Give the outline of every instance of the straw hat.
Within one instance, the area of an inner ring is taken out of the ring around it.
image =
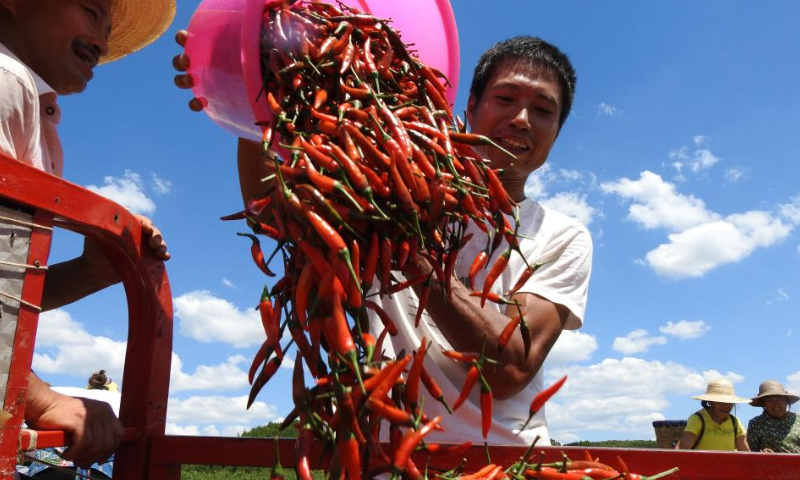
[[[754,397],[750,403],[752,406],[761,407],[763,406],[763,398],[771,396],[781,396],[786,398],[788,404],[792,404],[800,400],[800,396],[790,393],[784,389],[783,385],[777,381],[773,380],[768,380],[761,383],[759,387],[759,394],[755,397]]]
[[[750,403],[751,400],[736,396],[731,382],[723,378],[718,378],[708,383],[706,392],[705,394],[691,397],[694,399],[701,400],[724,403]]]
[[[111,34],[109,40],[109,52],[99,60],[101,65],[121,58],[150,44],[166,31],[174,17],[176,8],[175,0],[111,0],[110,11],[112,26]]]

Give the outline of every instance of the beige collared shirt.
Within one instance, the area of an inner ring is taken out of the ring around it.
[[[0,152],[13,158],[57,176],[63,176],[63,153],[57,130],[61,115],[57,100],[58,94],[34,72],[25,65],[4,45],[0,42]]]

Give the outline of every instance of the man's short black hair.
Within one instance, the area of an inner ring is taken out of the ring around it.
[[[480,100],[489,80],[499,66],[508,60],[516,61],[523,67],[528,67],[534,69],[541,69],[556,76],[561,90],[562,102],[562,108],[559,120],[559,129],[568,116],[572,106],[577,78],[573,67],[568,57],[555,46],[537,37],[527,36],[517,36],[497,43],[483,53],[474,70],[470,93],[476,100]]]

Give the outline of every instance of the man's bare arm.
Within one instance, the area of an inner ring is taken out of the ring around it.
[[[501,400],[509,398],[521,391],[533,378],[541,367],[547,355],[563,329],[570,311],[564,306],[555,304],[541,297],[528,293],[516,295],[512,298],[518,302],[533,336],[529,355],[525,358],[523,342],[519,333],[515,333],[506,347],[498,354],[497,341],[503,329],[517,312],[517,306],[509,305],[505,315],[488,306],[480,308],[480,299],[470,295],[471,291],[456,279],[452,278],[452,299],[448,299],[440,286],[433,286],[427,305],[428,312],[453,348],[465,352],[480,352],[485,340],[485,352],[488,357],[497,359],[500,363],[496,369],[490,365],[484,368],[483,372],[492,389],[494,397]],[[431,268],[424,259],[419,267],[422,272],[429,272]]]

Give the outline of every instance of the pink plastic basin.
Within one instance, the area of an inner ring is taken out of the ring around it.
[[[261,139],[261,129],[255,123],[267,120],[272,116],[263,95],[256,101],[262,86],[259,58],[259,39],[264,0],[204,0],[198,7],[189,24],[186,52],[192,62],[188,71],[194,82],[193,94],[204,102],[204,111],[219,125],[235,135],[256,140]],[[449,0],[342,0],[344,4],[381,18],[391,18],[393,28],[399,30],[405,43],[414,45],[422,61],[441,70],[448,76],[451,86],[447,93],[448,101],[454,102],[459,76],[459,48],[456,24]]]

